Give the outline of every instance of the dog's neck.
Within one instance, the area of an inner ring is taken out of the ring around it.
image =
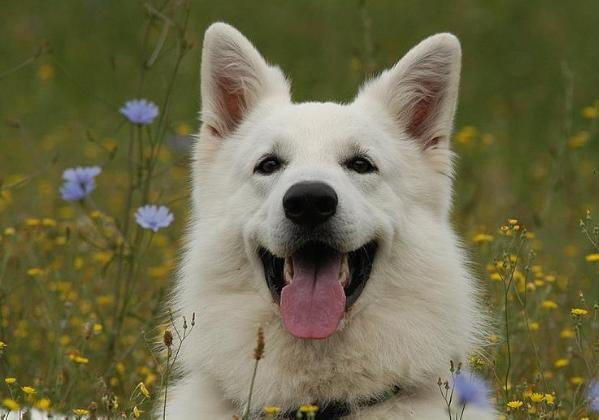
[[[350,415],[361,409],[374,406],[385,402],[395,397],[402,392],[402,388],[398,385],[392,385],[387,391],[382,394],[365,396],[359,398],[356,402],[350,403],[346,401],[331,401],[327,403],[320,403],[317,401],[312,404],[318,408],[313,418],[315,420],[338,420]],[[279,414],[277,418],[286,419],[297,419],[297,413],[301,411],[301,407],[296,407]],[[262,413],[256,413],[256,418],[260,418]]]

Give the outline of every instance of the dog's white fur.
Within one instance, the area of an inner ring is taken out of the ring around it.
[[[351,419],[447,418],[447,410],[436,386],[438,377],[447,378],[449,361],[463,360],[477,347],[484,325],[476,295],[476,281],[468,270],[466,256],[448,221],[452,191],[452,155],[449,144],[458,91],[461,50],[457,38],[450,34],[433,35],[409,51],[394,67],[364,85],[352,103],[292,103],[289,84],[279,68],[269,65],[243,35],[227,24],[215,23],[206,31],[202,60],[202,127],[195,146],[193,165],[193,204],[187,244],[172,306],[181,316],[196,313],[197,327],[183,346],[179,357],[182,379],[168,391],[168,419],[225,419],[243,411],[248,395],[258,325],[264,327],[266,350],[256,378],[252,406],[276,405],[287,409],[314,401],[343,400],[351,402],[361,397],[379,395],[398,382],[405,391],[395,398],[357,412]],[[324,180],[336,190],[340,201],[333,223],[336,241],[345,253],[376,239],[379,248],[367,287],[331,337],[322,341],[296,339],[284,328],[277,304],[272,301],[257,252],[263,246],[279,257],[288,255],[294,242],[280,202],[290,185],[303,180]],[[346,170],[340,163],[358,149],[367,153],[379,168],[378,174],[360,174]],[[254,167],[261,156],[274,150],[285,159],[285,168],[270,176],[254,174]],[[464,418],[491,418],[491,414],[467,407]]]

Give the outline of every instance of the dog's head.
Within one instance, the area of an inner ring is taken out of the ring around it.
[[[452,34],[441,34],[430,37],[412,49],[392,68],[364,85],[353,102],[345,105],[330,103],[292,103],[288,82],[280,70],[268,64],[248,40],[235,29],[218,22],[206,32],[202,60],[202,127],[195,153],[194,205],[201,217],[241,233],[244,250],[251,263],[260,267],[260,279],[243,279],[279,305],[284,325],[295,337],[323,339],[333,334],[350,307],[353,313],[368,303],[372,283],[387,281],[388,277],[378,275],[379,267],[385,259],[395,258],[393,249],[409,247],[414,223],[438,225],[446,221],[451,201],[452,158],[449,143],[457,97],[461,54],[459,42]]]

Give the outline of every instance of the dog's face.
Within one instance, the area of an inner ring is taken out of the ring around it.
[[[449,138],[456,104],[460,62],[460,46],[455,36],[443,34],[429,38],[410,51],[396,66],[365,85],[352,103],[345,105],[329,103],[291,103],[288,83],[278,68],[268,65],[247,39],[229,25],[215,24],[205,34],[202,69],[202,128],[196,153],[194,201],[199,211],[212,218],[227,214],[242,233],[244,251],[251,263],[261,267],[261,278],[247,279],[259,292],[279,305],[283,323],[290,333],[299,338],[322,339],[334,334],[348,310],[357,311],[369,302],[369,291],[373,283],[387,281],[377,270],[382,260],[395,257],[392,252],[400,244],[410,247],[411,215],[418,212],[418,220],[433,225],[446,219],[450,204],[452,171]],[[386,285],[378,284],[379,291]]]

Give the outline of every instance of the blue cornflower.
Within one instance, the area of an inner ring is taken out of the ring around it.
[[[135,214],[137,223],[143,228],[150,229],[156,232],[161,228],[168,227],[174,219],[173,215],[167,207],[163,206],[150,205],[146,205],[139,208]]]
[[[144,125],[149,124],[159,115],[159,109],[153,102],[143,99],[137,99],[126,102],[119,112],[127,118],[131,123]]]
[[[455,390],[461,403],[470,404],[482,408],[489,407],[489,397],[490,391],[486,382],[476,375],[463,372],[463,373],[456,375],[454,379]]]
[[[590,385],[587,392],[587,396],[589,404],[589,408],[590,410],[595,412],[599,412],[599,381],[593,381]]]
[[[95,177],[101,172],[101,168],[97,166],[93,166],[91,167],[79,167],[67,169],[63,172],[64,185],[59,189],[63,199],[69,201],[74,201],[79,200],[85,197],[95,189]]]

